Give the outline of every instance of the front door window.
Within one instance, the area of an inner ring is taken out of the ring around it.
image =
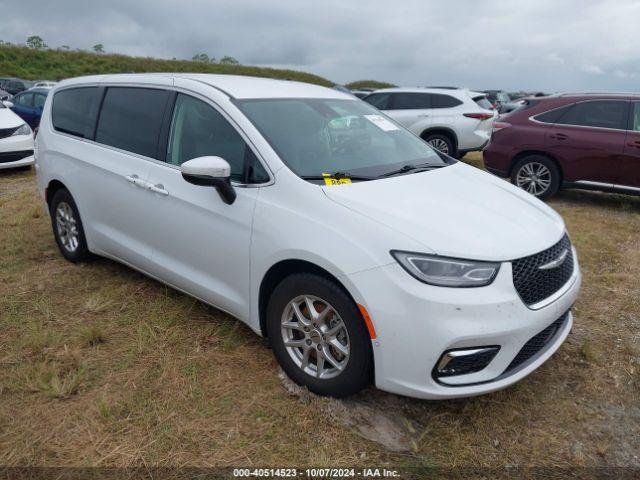
[[[186,161],[203,156],[219,156],[228,162],[231,168],[231,179],[238,182],[247,183],[262,183],[268,181],[268,175],[240,134],[218,111],[206,103],[190,96],[182,94],[177,95],[170,132],[166,162],[178,166]]]

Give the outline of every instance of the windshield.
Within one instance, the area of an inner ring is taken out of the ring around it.
[[[290,169],[300,177],[313,177],[339,172],[343,174],[376,177],[390,173],[405,165],[422,165],[443,166],[449,164],[424,142],[389,119],[367,103],[357,100],[295,98],[297,99],[252,99],[237,101],[238,106],[263,135]]]

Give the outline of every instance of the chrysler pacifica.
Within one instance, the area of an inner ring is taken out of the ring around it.
[[[235,76],[187,74],[101,75],[67,80],[57,85],[47,99],[35,148],[39,190],[50,214],[54,236],[62,255],[72,262],[86,261],[92,254],[111,258],[237,317],[257,333],[267,337],[282,368],[295,381],[318,393],[337,396],[352,394],[372,381],[383,390],[423,398],[446,398],[476,395],[506,387],[534,371],[560,347],[572,327],[572,306],[578,294],[581,278],[576,254],[560,216],[542,202],[512,185],[442,154],[367,103],[335,90],[301,83]]]

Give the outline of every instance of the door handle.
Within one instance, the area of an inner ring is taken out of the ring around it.
[[[640,148],[640,141],[632,141],[634,142],[629,142],[627,145],[631,147]]]
[[[125,179],[136,186],[147,189],[149,184],[143,180],[139,178],[140,177],[136,174],[132,174],[132,175],[125,176]]]
[[[158,184],[154,185],[149,183],[147,187],[149,191],[160,194],[165,196],[169,195],[169,193],[164,187],[162,184]]]
[[[423,118],[429,117],[429,114],[419,114],[416,116]]]
[[[565,140],[569,138],[567,135],[560,133],[555,133],[557,134],[552,134],[548,137],[552,138],[550,139]]]
[[[129,182],[137,186],[143,186],[144,182],[141,180],[137,174],[133,174],[131,175],[125,176],[125,179]]]

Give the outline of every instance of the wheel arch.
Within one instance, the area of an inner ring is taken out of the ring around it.
[[[538,155],[547,158],[554,163],[557,168],[560,175],[560,184],[561,186],[564,178],[564,173],[560,163],[554,156],[544,151],[532,149],[530,150],[524,150],[516,154],[512,159],[509,167],[508,176],[511,177],[513,173],[513,170],[516,164],[524,158],[528,156],[534,155]]]
[[[300,273],[312,273],[331,281],[343,289],[352,301],[357,305],[356,301],[343,282],[342,282],[333,274],[324,268],[310,261],[298,259],[286,259],[278,262],[270,267],[263,277],[259,287],[258,304],[258,310],[260,330],[264,337],[268,337],[266,326],[266,314],[268,302],[271,295],[279,283],[287,277],[293,274]]]
[[[458,149],[458,139],[456,134],[454,130],[448,127],[440,126],[430,127],[422,131],[420,135],[421,138],[424,139],[431,134],[441,134],[447,136],[452,142],[455,151],[459,150]]]
[[[62,189],[69,190],[64,183],[56,179],[52,179],[47,185],[45,192],[45,197],[47,205],[50,206],[51,201],[56,192]]]

